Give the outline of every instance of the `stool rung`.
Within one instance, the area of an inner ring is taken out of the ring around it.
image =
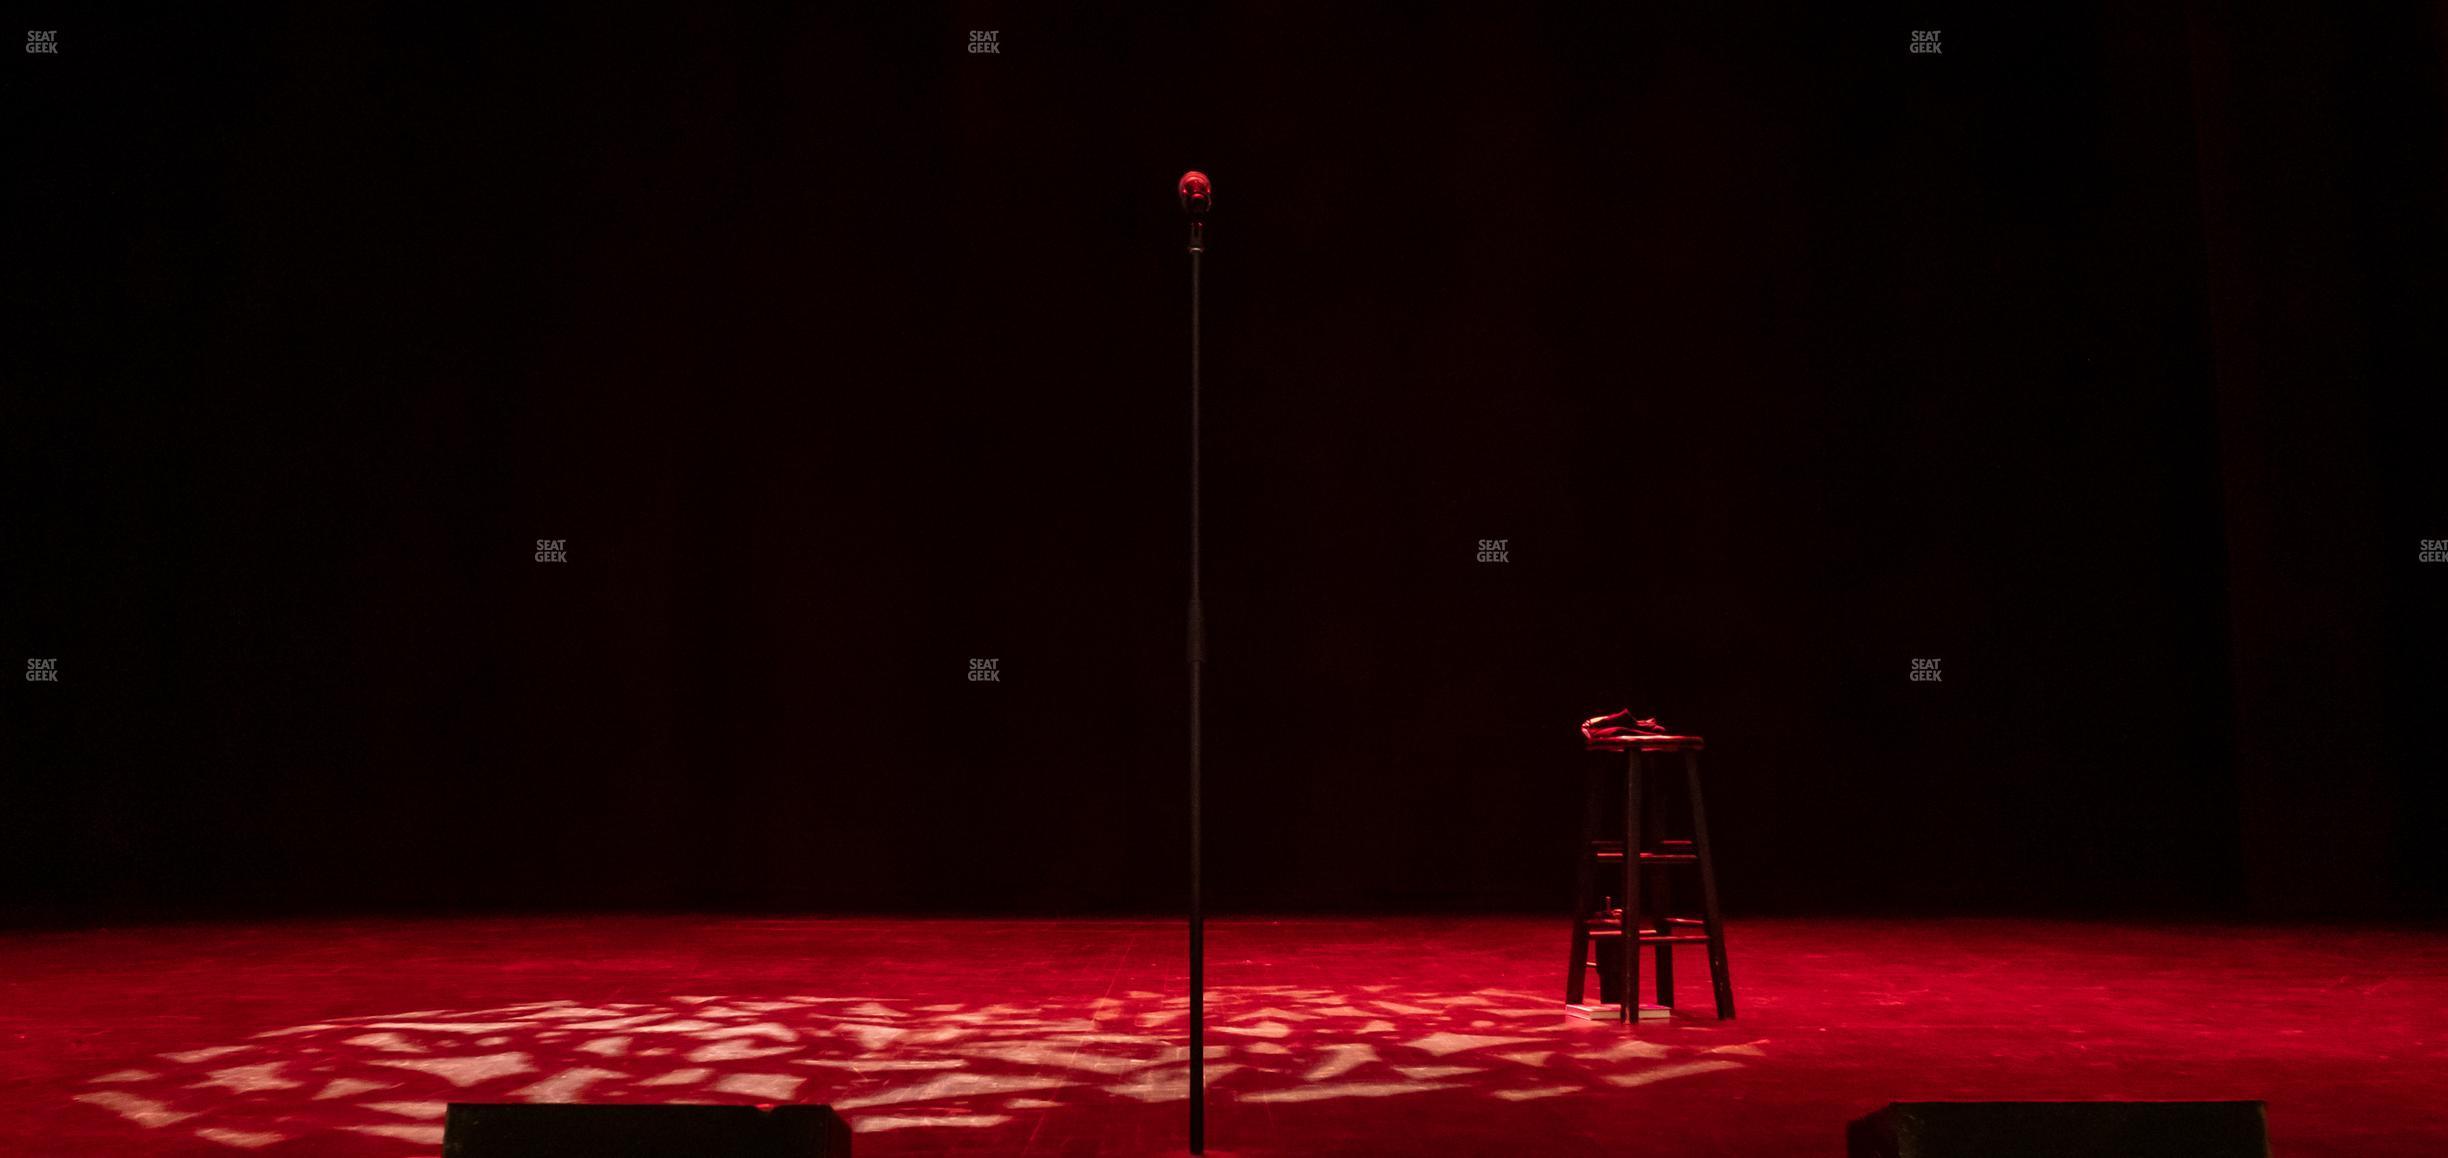
[[[1642,944],[1676,944],[1707,943],[1709,939],[1705,933],[1693,934],[1659,934],[1645,930],[1636,939]],[[1594,940],[1622,939],[1620,930],[1609,928],[1591,928],[1587,935]]]
[[[1661,843],[1659,851],[1642,850],[1640,860],[1644,863],[1679,864],[1697,864],[1698,858],[1689,841],[1668,840]],[[1618,841],[1598,841],[1591,844],[1592,853],[1600,863],[1620,863],[1622,859],[1622,843]]]

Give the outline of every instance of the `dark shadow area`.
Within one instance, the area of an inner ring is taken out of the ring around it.
[[[447,21],[410,6],[95,21],[21,72],[1,448],[0,633],[10,656],[57,658],[58,683],[11,682],[1,712],[0,915],[77,924],[132,914],[554,907],[1088,912],[1164,909],[1183,889],[1184,260],[1172,180],[1193,165],[1217,180],[1207,274],[1210,896],[1222,909],[1555,910],[1568,894],[1580,717],[1627,705],[1707,737],[1719,864],[1735,910],[2437,913],[2448,812],[2427,727],[2448,686],[2448,564],[2416,561],[2423,540],[2448,538],[2442,426],[2443,40],[2436,13],[1922,9],[1534,7],[1459,17],[1395,5],[1108,11],[975,5]]]

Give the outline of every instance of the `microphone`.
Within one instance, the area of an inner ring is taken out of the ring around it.
[[[1184,211],[1195,217],[1204,215],[1210,210],[1212,197],[1209,179],[1202,171],[1193,170],[1185,173],[1180,179],[1177,190]]]

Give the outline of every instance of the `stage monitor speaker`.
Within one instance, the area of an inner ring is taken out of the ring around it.
[[[661,1105],[493,1104],[454,1103],[447,1106],[443,1158],[846,1158],[850,1153],[850,1133],[845,1122],[827,1106]]]
[[[2219,1102],[1898,1102],[1850,1124],[1847,1134],[1849,1158],[2269,1158],[2264,1108],[2261,1101]]]

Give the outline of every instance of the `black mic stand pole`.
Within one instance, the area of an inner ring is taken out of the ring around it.
[[[1190,578],[1188,601],[1188,631],[1190,826],[1189,966],[1190,970],[1189,1073],[1189,1153],[1204,1154],[1205,1106],[1203,1043],[1204,1004],[1202,858],[1202,683],[1205,643],[1201,595],[1200,264],[1203,251],[1203,221],[1193,215],[1189,235],[1191,325],[1190,332]]]

